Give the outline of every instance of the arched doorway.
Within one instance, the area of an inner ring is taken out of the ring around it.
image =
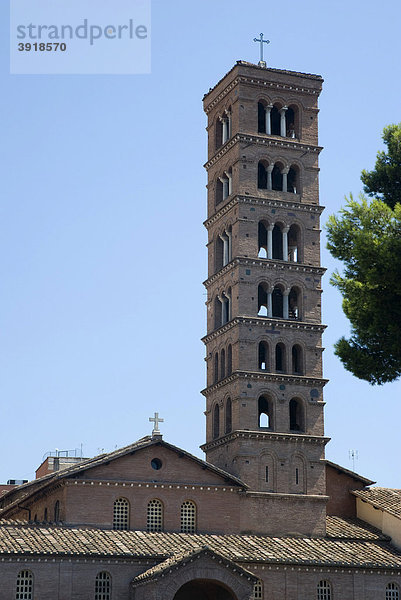
[[[217,582],[208,580],[203,580],[194,580],[187,583],[182,586],[175,595],[173,600],[237,600],[237,598],[228,588]]]

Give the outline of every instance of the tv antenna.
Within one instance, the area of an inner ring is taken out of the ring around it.
[[[358,450],[352,449],[350,449],[349,452],[349,459],[352,460],[353,468],[352,470],[355,472],[355,460],[358,460]]]

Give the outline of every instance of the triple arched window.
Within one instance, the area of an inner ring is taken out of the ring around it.
[[[229,106],[223,113],[219,115],[216,121],[215,132],[215,148],[216,150],[226,143],[231,137],[232,133],[232,116],[231,107]]]
[[[258,189],[272,191],[278,191],[296,194],[300,194],[300,171],[298,166],[294,164],[288,165],[284,164],[282,161],[270,162],[267,160],[263,159],[258,162],[257,183]],[[217,202],[217,195],[216,197],[216,204]]]
[[[32,572],[28,570],[22,570],[17,574],[16,591],[15,600],[33,600],[34,586],[34,578]]]
[[[263,339],[258,345],[258,358],[257,356],[259,370],[270,372],[286,373],[289,372],[294,375],[303,375],[304,371],[304,365],[303,350],[300,344],[295,344],[291,347],[289,356],[290,360],[290,364],[287,363],[287,350],[285,344],[282,342],[278,342],[273,349],[272,356],[270,356],[270,350],[269,343]]]
[[[217,439],[221,434],[224,430],[224,434],[230,433],[232,430],[232,400],[228,397],[225,401],[224,406],[220,411],[220,405],[216,402],[212,410],[212,438]],[[220,424],[221,415],[224,420],[224,426]],[[223,413],[223,409],[224,407],[224,415]]]
[[[284,284],[276,284],[272,289],[267,282],[261,282],[258,287],[258,295],[257,299],[258,303],[258,316],[272,318],[278,318],[288,320],[299,320],[301,316],[300,306],[301,292],[297,286],[294,286],[290,289],[285,289]]]
[[[225,324],[231,320],[231,286],[227,290],[222,292],[215,297],[214,302],[214,320],[216,329]]]
[[[299,111],[297,106],[293,105],[283,105],[277,102],[271,104],[265,100],[259,100],[257,108],[257,113],[258,133],[266,133],[264,134],[293,138],[291,139],[299,138]]]
[[[98,573],[95,579],[95,595],[94,600],[111,600],[111,582],[112,584],[110,573],[103,571]]]
[[[258,257],[273,260],[282,260],[290,262],[301,262],[300,247],[300,229],[298,225],[294,224],[289,226],[279,222],[275,223],[274,222],[260,221],[258,225]]]
[[[213,365],[213,383],[217,383],[219,381],[232,374],[232,347],[230,343],[227,347],[227,351],[224,347],[219,353],[217,350],[214,354]]]
[[[119,498],[114,502],[113,515],[113,530],[129,530],[129,507],[130,509],[129,501],[125,498]]]

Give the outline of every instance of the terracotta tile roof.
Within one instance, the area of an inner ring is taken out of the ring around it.
[[[381,531],[361,520],[349,518],[345,518],[336,516],[328,516],[326,519],[326,537],[333,539],[348,539],[386,541],[390,541],[390,537],[385,535]]]
[[[208,547],[210,546],[202,546],[204,547],[195,548],[188,550],[180,551],[174,554],[166,560],[152,567],[143,573],[134,578],[132,583],[133,587],[143,583],[151,579],[155,580],[174,569],[178,568],[185,563],[201,556],[202,555],[208,555],[212,557],[221,559],[225,562],[225,566],[229,567],[240,575],[248,577],[256,582],[257,578],[254,574],[238,566],[235,562],[225,557],[220,553],[215,552]]]
[[[343,473],[351,477],[356,480],[361,482],[368,486],[374,484],[375,482],[358,474],[355,472],[345,468],[333,462],[323,458],[323,462],[328,466],[332,468],[341,473]]]
[[[337,518],[330,526],[336,537],[316,538],[277,537],[246,535],[220,535],[165,533],[149,533],[141,531],[117,531],[92,528],[79,528],[4,521],[0,524],[0,556],[41,556],[46,555],[129,558],[133,560],[143,558],[165,561],[179,550],[183,552],[195,551],[206,545],[213,551],[227,559],[242,563],[255,562],[264,563],[354,567],[361,568],[392,568],[401,569],[401,552],[394,548],[376,533],[376,538],[371,528],[364,528],[360,522],[353,526],[349,520],[345,522],[343,536],[339,534],[340,523]]]
[[[77,476],[90,469],[112,461],[124,456],[152,445],[160,445],[169,449],[197,463],[203,468],[208,470],[218,475],[231,485],[246,489],[249,487],[238,478],[215,466],[163,440],[162,437],[153,437],[147,436],[131,444],[110,453],[101,454],[95,457],[53,473],[48,474],[40,478],[19,486],[0,497],[0,518],[7,516],[7,513],[18,504],[32,496],[40,490],[52,485],[60,480]]]
[[[357,490],[350,493],[360,498],[377,508],[387,512],[401,519],[401,490],[388,488],[375,487],[367,490]]]

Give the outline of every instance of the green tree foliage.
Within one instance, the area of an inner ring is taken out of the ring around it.
[[[351,324],[351,336],[349,340],[342,337],[335,345],[335,351],[347,369],[356,376],[373,384],[380,384],[396,380],[401,374],[401,203],[401,170],[401,124],[385,128],[383,137],[388,147],[388,154],[379,152],[375,170],[370,172],[363,171],[362,177],[367,193],[379,197],[369,200],[361,194],[358,202],[351,197],[338,216],[332,215],[328,222],[328,248],[333,256],[344,263],[343,275],[335,272],[330,282],[339,289],[343,297],[343,309]]]
[[[382,138],[388,149],[387,152],[381,151],[377,153],[377,157],[375,169],[371,171],[362,170],[361,179],[364,185],[364,190],[368,195],[381,200],[393,209],[397,202],[401,202],[401,124],[394,124],[384,128]]]

